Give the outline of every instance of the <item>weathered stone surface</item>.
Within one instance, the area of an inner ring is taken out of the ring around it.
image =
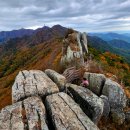
[[[45,121],[46,119],[46,115],[45,108],[40,98],[36,97],[30,97],[25,100],[6,107],[2,109],[1,113],[0,114],[0,130],[48,130],[48,129],[47,125]]]
[[[87,35],[84,31],[81,35],[82,38],[81,43],[82,41],[81,45],[82,43],[82,49],[85,54],[88,53],[88,48],[87,39]]]
[[[88,52],[87,40],[87,36],[85,32],[82,33],[78,32],[77,35],[77,41],[80,48],[80,51],[81,55],[89,53]]]
[[[126,96],[124,91],[120,85],[114,81],[113,81],[109,79],[107,79],[103,88],[102,94],[108,97],[111,108],[116,108],[120,107],[124,108],[126,105]]]
[[[22,102],[19,102],[10,106],[8,106],[2,109],[0,116],[0,130],[24,130],[24,124],[22,118],[22,112],[21,114],[22,108]]]
[[[36,97],[30,97],[28,98],[23,101],[24,109],[26,113],[26,117],[28,121],[28,124],[29,130],[48,130],[48,128],[46,122],[46,113],[45,108],[40,98]]]
[[[104,104],[101,98],[100,98],[93,93],[89,90],[86,88],[72,84],[67,84],[67,87],[69,91],[73,96],[76,102],[79,103],[84,112],[85,112],[94,123],[97,123],[100,119],[101,115],[102,116]]]
[[[81,62],[78,62],[82,64],[84,63],[84,59],[83,55],[88,53],[87,40],[87,38],[86,33],[83,33],[83,34],[79,32],[74,32],[70,34],[69,33],[68,37],[66,37],[63,41],[62,54],[61,63],[68,63],[74,60],[78,60]]]
[[[45,70],[45,72],[48,76],[50,78],[56,83],[59,88],[60,91],[63,91],[65,87],[64,87],[66,82],[66,78],[62,75],[53,70],[49,69]]]
[[[39,70],[29,70],[31,71],[23,70],[25,71],[20,71],[16,78],[13,86],[12,87],[12,101],[15,102],[19,101],[27,97],[35,95],[40,95],[38,96],[45,97],[47,95],[58,92],[59,90],[56,84],[43,72]]]
[[[81,39],[81,33],[79,31],[76,35],[77,42],[80,52],[80,54],[83,54],[82,44]]]
[[[106,79],[104,75],[102,74],[93,73],[85,72],[84,77],[85,78],[89,81],[89,85],[88,88],[97,95],[101,95],[102,91],[102,89],[104,85]]]
[[[56,130],[99,130],[95,124],[89,119],[81,109],[73,100],[73,99],[66,94],[61,92],[62,93],[59,93],[47,96],[46,101],[46,105],[52,118],[53,123]]]
[[[122,109],[120,108],[116,108],[118,109],[111,109],[111,113],[112,121],[117,124],[120,125],[124,123],[125,119],[125,115]]]
[[[109,102],[108,97],[104,96],[106,95],[101,95],[100,97],[103,101],[104,102],[103,115],[102,116],[106,118],[110,117],[109,116],[110,110],[110,106]]]
[[[130,123],[130,111],[126,111],[128,112],[125,112],[125,120]]]

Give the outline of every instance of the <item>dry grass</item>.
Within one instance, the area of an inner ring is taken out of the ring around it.
[[[117,125],[114,123],[113,123],[111,119],[107,119],[107,120],[103,118],[102,118],[98,124],[98,126],[100,129],[101,130],[130,130],[130,125],[128,122],[127,124],[125,123],[121,125]]]
[[[94,60],[91,60],[87,62],[85,66],[85,67],[88,72],[95,73],[103,73],[103,72],[101,64]]]

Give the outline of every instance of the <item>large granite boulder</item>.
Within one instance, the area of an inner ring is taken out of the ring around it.
[[[110,105],[111,108],[115,108],[115,109],[119,107],[122,108],[126,107],[126,96],[124,91],[120,85],[116,82],[109,79],[107,79],[103,88],[102,94],[108,97],[108,98]]]
[[[2,109],[1,113],[0,114],[0,130],[48,130],[48,128],[46,122],[46,115],[45,108],[40,98],[36,97],[30,97],[25,100],[6,107]]]
[[[99,130],[95,124],[88,118],[79,106],[80,105],[77,105],[71,97],[66,94],[62,92],[60,93],[59,93],[47,96],[46,101],[47,102],[45,102],[50,115],[52,117],[52,121],[56,130]]]
[[[49,76],[48,77],[52,79],[52,81],[54,81],[57,85],[58,86],[60,91],[62,91],[66,88],[64,87],[66,82],[66,78],[62,75],[53,70],[49,69],[47,69],[46,71],[45,69],[45,73]]]
[[[47,95],[52,94],[58,92],[59,92],[58,86],[43,72],[39,70],[29,70],[31,71],[23,70],[25,71],[20,71],[16,78],[13,86],[12,87],[12,102],[16,102],[24,99],[30,96],[37,95],[42,96],[40,97],[45,97]]]
[[[108,97],[104,96],[106,95],[102,95],[99,97],[103,100],[104,104],[103,112],[102,116],[106,118],[106,120],[109,116],[110,110],[110,106],[109,102]]]
[[[106,78],[103,74],[92,73],[86,72],[84,74],[84,78],[86,78],[89,82],[89,84],[88,89],[89,89],[97,95],[101,95],[102,91],[102,89],[104,85]]]
[[[73,96],[73,97],[78,104],[80,104],[80,106],[83,110],[94,123],[98,123],[98,122],[100,119],[102,115],[103,111],[104,104],[101,98],[100,98],[88,89],[83,87],[72,84],[66,84],[66,86],[69,91]]]
[[[111,109],[111,115],[112,121],[118,125],[120,125],[124,123],[125,119],[125,115],[122,109],[120,108],[116,108],[118,109]]]

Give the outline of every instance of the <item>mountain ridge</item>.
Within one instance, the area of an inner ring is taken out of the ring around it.
[[[67,28],[59,26],[54,26],[53,31],[50,31],[51,29],[46,28],[47,31],[40,30],[40,31],[35,34],[32,36],[26,36],[21,38],[17,38],[11,39],[6,44],[0,45],[0,99],[1,105],[0,103],[0,108],[8,104],[10,104],[11,100],[10,96],[11,98],[10,92],[11,92],[10,88],[13,82],[15,77],[19,71],[25,69],[25,70],[32,69],[37,69],[44,70],[48,68],[56,70],[58,72],[62,72],[62,68],[60,66],[60,60],[62,53],[62,45],[63,39],[65,36],[67,29]],[[129,83],[129,77],[127,73],[129,66],[123,59],[123,58],[110,53],[106,55],[105,51],[108,51],[108,45],[105,50],[99,51],[104,48],[99,44],[99,48],[95,49],[97,46],[98,48],[97,44],[101,42],[103,46],[107,42],[103,42],[102,39],[97,42],[96,38],[93,44],[95,45],[93,47],[91,43],[92,42],[93,42],[91,38],[90,40],[88,35],[88,41],[89,49],[90,53],[94,55],[94,58],[98,61],[102,61],[102,59],[106,59],[102,62],[106,61],[105,65],[110,68],[110,65],[112,65],[110,70],[114,70],[115,69],[113,65],[119,64],[116,74],[118,71],[123,73],[123,75],[127,76],[124,78],[128,80],[127,83]],[[124,68],[126,72],[122,72],[120,69]],[[48,32],[50,33],[49,38],[48,37]],[[45,34],[46,32],[46,35],[42,35]]]
[[[130,36],[126,36],[125,34],[120,34],[111,32],[109,33],[89,33],[90,36],[96,36],[108,42],[109,41],[116,39],[117,40],[123,40],[129,43],[130,43]]]
[[[107,43],[114,47],[121,49],[128,50],[130,50],[130,43],[127,42],[122,40],[120,40],[114,39],[110,41]]]
[[[55,25],[51,27],[51,28],[47,26],[44,26],[40,28],[34,29],[36,30],[28,29],[24,29],[24,28],[16,30],[8,31],[1,31],[0,34],[0,44],[3,44],[7,41],[11,39],[18,38],[22,38],[22,37],[34,35],[41,31],[54,30],[58,29],[56,28],[61,28],[61,25]],[[62,34],[61,30],[60,33],[61,34]]]

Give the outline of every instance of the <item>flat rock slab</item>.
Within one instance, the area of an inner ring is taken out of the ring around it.
[[[102,89],[104,85],[106,78],[103,74],[92,73],[86,72],[85,71],[84,78],[85,78],[89,81],[89,85],[88,88],[97,95],[99,95],[97,96],[101,95],[102,91]]]
[[[124,91],[120,85],[116,82],[109,79],[107,79],[103,88],[102,94],[108,97],[108,98],[110,105],[111,108],[115,108],[115,109],[119,107],[122,108],[126,107],[126,96]]]
[[[46,115],[45,108],[40,99],[41,98],[35,97],[30,97],[25,100],[6,107],[2,109],[1,113],[0,114],[0,130],[48,130],[48,129],[47,125],[45,121],[46,119]]]
[[[88,118],[79,106],[80,105],[76,104],[72,98],[66,94],[62,92],[60,93],[59,93],[47,96],[46,99],[46,106],[52,119],[52,121],[56,130],[99,130],[95,124]]]
[[[41,97],[45,97],[47,95],[52,94],[58,92],[59,92],[58,86],[43,72],[39,70],[29,70],[31,71],[23,70],[25,71],[20,71],[16,78],[13,86],[12,87],[12,102],[15,102],[20,101],[26,98],[31,96],[38,95]]]
[[[64,89],[65,84],[66,82],[66,78],[62,75],[53,70],[49,69],[47,69],[46,71],[45,69],[45,73],[49,76],[48,77],[52,79],[52,81],[54,81],[57,85],[59,88],[59,90],[63,91]]]
[[[83,87],[72,84],[66,84],[66,86],[71,94],[72,94],[75,100],[79,105],[80,103],[80,105],[83,110],[94,123],[97,123],[100,119],[102,115],[103,111],[104,104],[101,98],[100,98],[88,89]]]

